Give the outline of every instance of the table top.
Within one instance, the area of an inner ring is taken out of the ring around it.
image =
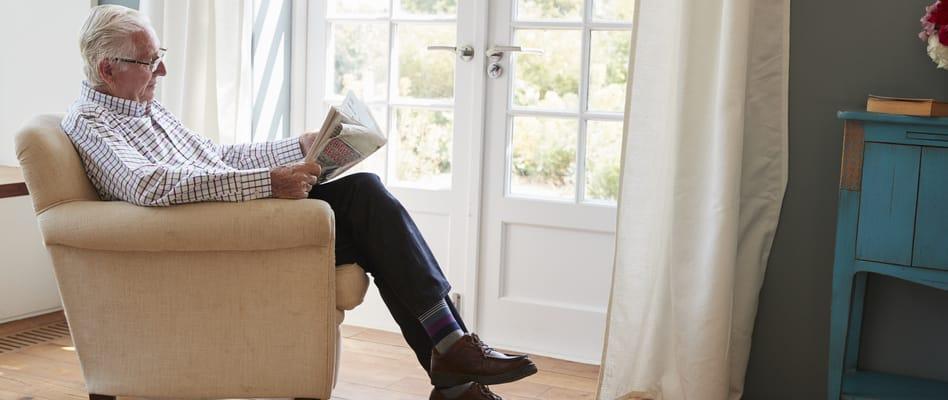
[[[840,111],[837,115],[839,119],[848,120],[855,120],[875,122],[892,123],[919,125],[924,125],[943,126],[948,127],[948,117],[925,117],[890,114],[862,111]]]
[[[0,166],[0,198],[4,198],[18,196],[22,196],[29,195],[23,178],[21,169],[19,167],[5,166]]]

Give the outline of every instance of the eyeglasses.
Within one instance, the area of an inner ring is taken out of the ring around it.
[[[148,62],[132,59],[121,58],[117,57],[113,58],[113,60],[144,65],[149,66],[151,72],[155,72],[163,61],[167,50],[164,48],[159,48],[157,56],[150,62]]]

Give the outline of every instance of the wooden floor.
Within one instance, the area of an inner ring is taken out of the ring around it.
[[[427,399],[431,389],[425,374],[400,335],[381,331],[347,326],[343,326],[343,349],[339,381],[333,393],[333,400],[414,400]],[[88,399],[77,359],[69,337],[53,342],[37,345],[11,353],[0,354],[0,400],[31,400]],[[543,357],[532,356],[540,370],[537,374],[514,383],[490,387],[506,400],[524,400],[593,399],[599,367]],[[0,336],[64,319],[61,312],[29,320],[0,325]]]

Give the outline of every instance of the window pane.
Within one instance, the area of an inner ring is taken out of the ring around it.
[[[544,55],[521,54],[513,53],[514,61],[514,95],[513,103],[518,106],[525,106],[561,110],[577,111],[580,79],[581,30],[518,30],[516,33],[517,43],[523,47],[544,49]]]
[[[329,15],[387,15],[389,7],[389,0],[330,0],[328,9]]]
[[[517,5],[517,18],[521,20],[540,20],[559,19],[578,20],[582,19],[583,7],[583,0],[518,0]],[[618,0],[621,1],[631,1],[629,0]]]
[[[427,189],[446,189],[451,187],[451,163],[453,128],[453,112],[402,107],[395,109],[395,129],[389,142],[394,159],[395,178],[397,182]]]
[[[575,195],[575,177],[578,122],[574,119],[529,117],[513,117],[512,152],[510,163],[510,193],[515,194],[552,198],[573,199]]]
[[[411,15],[442,16],[455,17],[457,10],[457,0],[401,0],[400,10],[405,13]]]
[[[611,203],[615,203],[618,197],[622,132],[622,122],[608,121],[589,121],[587,126],[586,155],[586,172],[585,177],[586,181],[585,198],[589,200],[603,201]]]
[[[595,0],[594,13],[594,19],[612,21],[622,21],[631,22],[632,20],[633,8],[634,3],[633,0]]]
[[[401,97],[452,99],[454,94],[453,87],[456,55],[448,51],[427,51],[427,45],[445,45],[454,46],[456,33],[455,25],[417,25],[399,24],[398,29],[398,47],[399,69],[398,92]]]
[[[628,65],[631,42],[631,31],[592,31],[591,47],[589,95],[589,111],[607,111],[622,112],[625,105],[626,85],[628,74]]]
[[[333,24],[332,29],[332,42],[330,47],[333,51],[333,94],[344,95],[350,90],[354,91],[359,97],[366,101],[385,100],[387,96],[388,30],[388,23],[361,23],[357,24]]]

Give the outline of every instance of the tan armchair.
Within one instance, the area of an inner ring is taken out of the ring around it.
[[[16,137],[16,147],[46,246],[52,258],[64,308],[89,392],[93,398],[120,396],[191,398],[242,398],[283,397],[328,399],[336,379],[340,338],[338,328],[345,313],[362,302],[369,280],[358,265],[334,268],[334,218],[327,203],[316,200],[259,200],[243,203],[202,203],[161,208],[145,208],[118,201],[101,202],[86,176],[73,145],[60,128],[61,114],[35,117]]]

